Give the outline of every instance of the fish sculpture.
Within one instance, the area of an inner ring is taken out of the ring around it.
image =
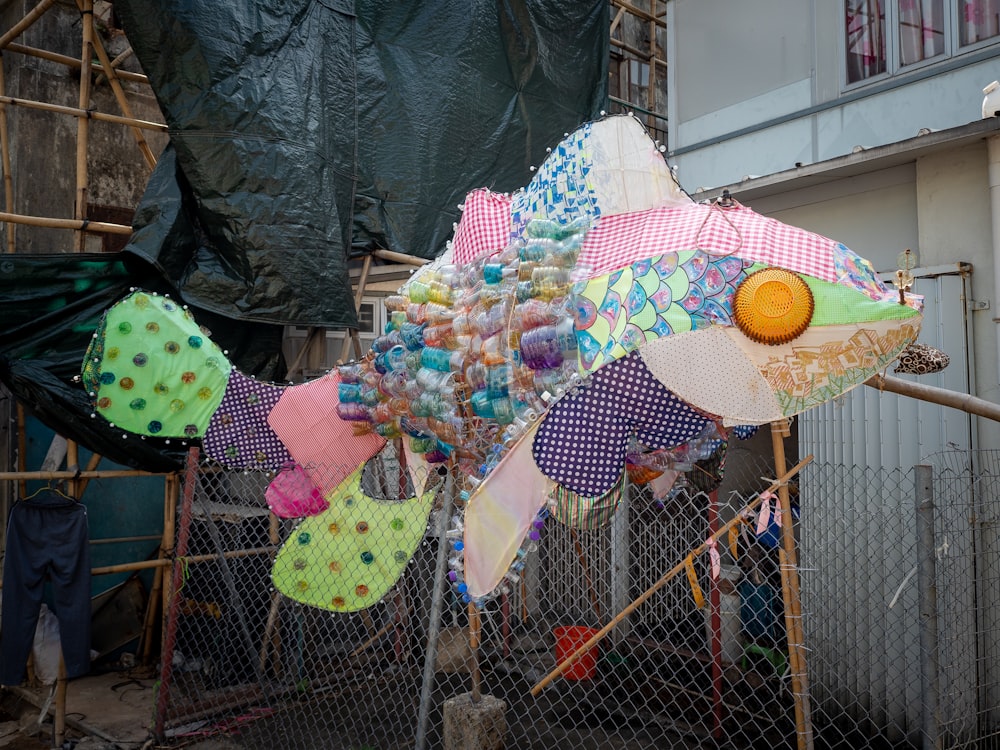
[[[764,217],[732,200],[695,203],[680,189],[658,146],[634,117],[622,114],[585,124],[554,147],[528,186],[510,195],[479,189],[468,194],[453,238],[443,255],[414,274],[386,303],[388,327],[364,356],[306,384],[262,384],[236,371],[181,305],[138,290],[109,310],[84,361],[83,377],[98,414],[130,433],[201,440],[207,455],[226,466],[276,472],[295,465],[328,502],[291,533],[275,562],[274,583],[289,598],[334,611],[353,611],[374,604],[392,587],[422,537],[436,489],[423,481],[437,464],[449,466],[458,498],[448,537],[452,546],[449,577],[462,599],[482,604],[514,581],[547,516],[579,525],[608,522],[630,471],[642,468],[654,476],[714,449],[736,429],[789,417],[847,392],[893,362],[918,337],[922,305],[921,297],[885,286],[869,262],[836,241]],[[404,507],[376,508],[363,489],[362,466],[389,445],[409,471]]]

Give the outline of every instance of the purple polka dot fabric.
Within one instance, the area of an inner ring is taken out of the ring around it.
[[[232,369],[222,401],[210,420],[203,441],[204,451],[214,460],[230,468],[245,469],[276,470],[294,460],[278,436],[268,423],[268,415],[286,387],[259,382]]]
[[[665,388],[651,373],[637,353],[633,352],[625,357],[602,367],[593,374],[591,383],[576,393],[564,397],[549,410],[534,439],[533,454],[538,467],[546,476],[573,491],[588,496],[600,495],[609,491],[620,477],[633,434],[642,445],[652,449],[670,448],[688,442],[699,434],[709,420]]]

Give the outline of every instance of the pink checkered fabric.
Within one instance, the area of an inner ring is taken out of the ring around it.
[[[511,229],[511,200],[509,195],[493,192],[484,188],[469,192],[464,202],[464,209],[453,239],[454,263],[463,264],[495,253],[504,249],[510,241]]]
[[[587,234],[576,266],[587,277],[594,277],[620,269],[638,260],[669,252],[698,249],[714,254],[734,254],[742,258],[783,268],[831,282],[837,280],[833,251],[836,244],[833,240],[761,215],[739,204],[726,208],[703,204],[693,204],[689,206],[656,208],[641,212],[603,216]]]

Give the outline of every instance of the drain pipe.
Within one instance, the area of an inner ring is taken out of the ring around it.
[[[994,282],[993,305],[997,312],[992,319],[995,325],[997,342],[997,377],[1000,384],[1000,136],[995,135],[987,138],[988,158],[988,175],[990,191],[990,213],[991,217]],[[994,80],[983,89],[982,118],[986,119],[1000,114],[1000,82]]]
[[[987,138],[988,158],[988,172],[990,199],[990,210],[992,229],[992,242],[994,281],[993,298],[992,302],[994,313],[993,321],[996,329],[997,350],[995,363],[997,367],[997,382],[1000,382],[1000,316],[1000,270],[1000,135],[994,135]]]

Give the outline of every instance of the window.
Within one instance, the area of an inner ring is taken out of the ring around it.
[[[959,31],[960,44],[964,46],[972,44],[1000,35],[1000,0],[963,0],[959,22]]]
[[[991,39],[1000,41],[1000,0],[845,0],[845,27],[846,81],[851,84],[887,74],[892,75],[910,66],[961,52],[967,47]]]

